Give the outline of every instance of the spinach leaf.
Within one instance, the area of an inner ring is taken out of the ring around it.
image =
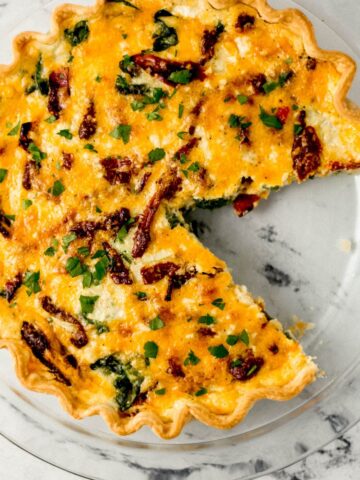
[[[115,400],[121,411],[126,411],[133,405],[140,393],[141,385],[144,379],[140,373],[132,366],[130,362],[124,363],[116,355],[110,355],[99,359],[89,366],[93,370],[102,370],[105,375],[115,374],[115,378],[113,384],[117,392]]]
[[[75,26],[71,29],[68,28],[64,30],[64,35],[66,39],[70,44],[73,48],[74,47],[80,44],[84,41],[89,37],[90,29],[89,31],[88,23],[86,20],[82,20],[75,24]]]
[[[142,95],[146,94],[149,90],[148,86],[144,84],[130,84],[124,76],[118,74],[115,85],[118,92],[125,95]]]
[[[232,202],[232,199],[226,198],[219,198],[215,199],[196,199],[195,202],[195,206],[198,208],[207,209],[211,210],[219,208],[229,204]]]
[[[47,96],[49,92],[49,83],[48,79],[42,77],[43,69],[42,55],[40,53],[37,63],[36,62],[35,72],[32,76],[33,84],[29,86],[26,90],[26,94],[30,94],[36,91],[37,89],[41,94],[42,95]]]
[[[154,40],[153,47],[153,51],[158,52],[163,51],[169,48],[178,44],[178,36],[175,28],[168,26],[161,17],[169,17],[173,15],[169,11],[162,9],[155,13],[154,18],[156,24],[158,28],[156,33],[153,36]]]
[[[135,63],[133,59],[133,58],[126,54],[120,62],[119,65],[120,69],[125,73],[129,74],[132,77],[136,77],[139,73],[139,68]]]
[[[120,3],[131,8],[138,10],[140,10],[139,8],[127,0],[107,0],[107,3]]]
[[[281,130],[283,127],[283,125],[279,118],[275,115],[272,115],[267,112],[264,108],[260,106],[260,112],[259,117],[263,124],[269,128],[273,128],[277,130]]]

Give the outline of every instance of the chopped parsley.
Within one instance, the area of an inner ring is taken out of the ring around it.
[[[111,136],[116,139],[122,139],[123,143],[126,144],[129,142],[131,132],[132,128],[130,125],[123,124],[119,124],[115,129],[110,132],[110,136]]]
[[[131,225],[136,221],[134,218],[130,218],[126,223],[126,224],[122,226],[117,235],[117,240],[121,243],[123,243],[124,240],[128,234],[128,230]]]
[[[95,306],[96,302],[99,298],[99,296],[85,296],[81,295],[80,297],[81,313],[85,315],[92,313],[93,313]]]
[[[21,121],[20,121],[6,134],[9,136],[15,136],[19,133],[21,124]]]
[[[76,233],[72,232],[71,233],[63,237],[62,242],[62,246],[65,253],[67,252],[68,248],[73,241],[76,240],[77,236]]]
[[[237,115],[235,114],[231,114],[228,119],[228,123],[231,128],[239,128],[243,130],[247,129],[248,128],[252,125],[252,122],[246,121],[246,117]]]
[[[158,106],[156,109],[151,112],[146,114],[146,116],[147,120],[152,121],[159,121],[163,120],[163,118],[158,111]]]
[[[164,149],[160,148],[156,148],[152,150],[148,153],[149,162],[154,163],[163,159],[164,158],[166,154]]]
[[[225,345],[220,344],[220,345],[208,347],[208,351],[209,351],[211,355],[219,359],[221,359],[227,357],[229,353],[227,349],[223,346]]]
[[[123,225],[119,231],[117,235],[117,240],[122,243],[128,234],[128,231],[125,225]]]
[[[196,173],[197,172],[200,170],[200,164],[197,162],[193,162],[186,170],[182,170],[182,173],[186,176],[184,177],[188,178],[189,171],[190,172]],[[188,161],[187,157],[182,155],[181,155],[180,159],[180,163],[184,163]]]
[[[207,315],[202,316],[198,319],[198,323],[208,325],[208,326],[216,323],[216,319],[210,315],[209,314],[205,314]]]
[[[197,162],[192,163],[188,168],[187,171],[195,172],[199,171],[200,167],[199,163]]]
[[[106,276],[108,268],[110,264],[110,261],[106,254],[95,264],[95,271],[93,275],[95,280],[100,283],[102,279]]]
[[[31,206],[32,206],[33,203],[32,200],[28,199],[24,199],[23,202],[23,209],[26,210]]]
[[[191,349],[187,357],[184,361],[184,366],[192,365],[196,365],[201,362],[200,358],[197,357]]]
[[[243,105],[247,103],[248,101],[248,97],[246,95],[240,94],[236,96],[237,100],[240,104],[241,105]]]
[[[91,151],[95,153],[97,153],[97,151],[94,146],[95,145],[90,144],[86,144],[85,146],[84,144],[84,149]]]
[[[65,191],[65,187],[64,186],[60,180],[56,180],[51,188],[48,189],[48,193],[52,194],[54,197],[58,197],[59,196]]]
[[[27,271],[23,280],[23,284],[27,287],[27,292],[28,296],[31,296],[31,294],[35,294],[41,291],[41,288],[39,283],[40,277],[40,272],[28,272]]]
[[[303,127],[301,124],[294,124],[294,135],[296,136],[300,135],[303,131],[304,128]]]
[[[239,339],[238,335],[233,335],[231,334],[227,336],[226,342],[228,345],[233,346],[237,343]]]
[[[187,134],[187,132],[185,131],[180,131],[182,132],[178,132],[177,135],[181,140],[183,140]]]
[[[207,389],[203,387],[201,388],[196,392],[193,394],[197,397],[202,396],[208,393]]]
[[[7,175],[8,171],[7,169],[0,168],[0,183],[2,183],[5,179]]]
[[[87,267],[84,265],[82,263],[78,257],[69,257],[67,260],[66,265],[65,267],[67,272],[72,276],[70,277],[75,277],[79,276],[83,274],[87,271]]]
[[[155,392],[155,394],[160,396],[165,395],[166,391],[166,388],[163,388],[155,390],[154,394]]]
[[[137,291],[139,292],[135,292],[136,298],[137,296],[138,300],[143,301],[148,299],[146,298],[148,298],[146,293],[141,291]]]
[[[184,111],[184,106],[181,102],[178,107],[178,118],[181,119],[183,115]]]
[[[277,88],[278,88],[279,85],[278,82],[272,81],[270,82],[268,82],[263,85],[263,89],[266,94],[268,94],[270,93]]]
[[[55,115],[52,115],[50,116],[46,119],[44,120],[48,123],[51,124],[55,122],[56,122],[57,119]]]
[[[82,282],[83,288],[90,288],[93,282],[93,277],[92,273],[88,270],[83,273],[83,278]]]
[[[293,75],[293,73],[290,69],[290,71],[281,73],[277,81],[273,81],[267,82],[263,85],[263,89],[266,94],[268,94],[275,90],[275,89],[284,87],[287,81],[291,79]]]
[[[157,316],[149,322],[149,326],[151,330],[158,330],[164,327],[165,325],[165,324],[161,319],[159,316]]]
[[[77,46],[83,42],[86,41],[89,36],[90,31],[88,26],[88,22],[86,20],[82,20],[75,24],[75,26],[71,29],[68,28],[64,30],[64,34],[65,38],[70,44],[73,47]]]
[[[42,160],[43,160],[47,157],[46,153],[42,152],[34,143],[30,143],[29,147],[28,148],[29,152],[32,154],[32,158],[36,163],[38,165],[40,164]]]
[[[73,134],[68,130],[70,129],[63,129],[59,131],[58,130],[57,135],[58,135],[63,137],[69,140],[71,140],[73,138]]]
[[[44,252],[44,255],[47,256],[51,257],[55,256],[55,254],[56,252],[54,247],[52,246],[48,247]]]
[[[144,344],[144,352],[145,358],[153,358],[153,359],[157,358],[158,352],[159,349],[157,344],[156,343],[152,341],[149,341]]]
[[[176,84],[189,84],[192,79],[193,75],[191,71],[187,69],[182,69],[173,72],[169,75],[168,80]]]
[[[216,299],[212,302],[212,306],[213,305],[220,309],[220,310],[224,310],[225,306],[225,303],[222,298],[218,298]]]
[[[247,346],[248,346],[250,341],[248,333],[246,330],[244,330],[238,335],[228,335],[226,341],[228,345],[233,346],[238,343],[239,340]]]
[[[265,109],[261,106],[260,107],[260,112],[259,117],[262,122],[265,126],[279,130],[283,129],[283,124],[277,116],[267,113]]]

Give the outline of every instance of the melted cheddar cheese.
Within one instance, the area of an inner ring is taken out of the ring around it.
[[[246,398],[289,398],[314,379],[316,369],[298,343],[284,334],[278,321],[269,318],[260,302],[255,302],[244,287],[235,286],[225,264],[205,248],[189,230],[182,213],[193,206],[215,206],[233,199],[240,215],[276,188],[308,177],[360,166],[360,121],[340,116],[333,103],[342,76],[333,62],[308,57],[300,34],[283,23],[268,23],[252,8],[242,4],[216,11],[203,1],[134,0],[133,7],[125,2],[101,2],[92,9],[64,7],[57,14],[59,32],[48,40],[30,35],[18,40],[20,56],[13,68],[0,76],[0,199],[0,289],[0,342],[17,352],[18,369],[24,382],[31,388],[60,392],[68,409],[75,417],[102,412],[117,433],[129,433],[140,427],[133,420],[143,415],[158,434],[168,438],[180,432],[183,421],[176,427],[178,417],[190,414],[214,426],[232,426],[244,414],[232,416]]]

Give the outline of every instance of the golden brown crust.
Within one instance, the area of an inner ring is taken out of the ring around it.
[[[229,428],[235,425],[245,416],[256,400],[265,398],[275,400],[288,400],[297,394],[316,377],[317,369],[310,359],[308,363],[286,387],[268,388],[263,388],[246,393],[234,411],[228,415],[218,415],[214,413],[210,413],[208,409],[190,400],[182,400],[177,407],[176,418],[170,423],[166,423],[158,416],[151,412],[141,412],[131,417],[121,416],[110,406],[100,406],[87,409],[82,409],[74,404],[74,399],[66,387],[46,377],[45,368],[34,373],[29,367],[32,361],[31,353],[25,349],[20,341],[1,341],[0,347],[9,349],[15,359],[17,376],[25,386],[34,391],[56,395],[65,409],[75,418],[83,418],[91,415],[100,414],[105,420],[113,431],[122,435],[133,433],[145,425],[151,427],[156,434],[163,438],[172,438],[179,434],[186,422],[192,417],[214,427],[221,428]],[[257,10],[262,18],[269,22],[282,23],[297,32],[301,32],[306,52],[311,56],[318,59],[325,59],[332,62],[341,74],[341,79],[338,86],[335,98],[335,105],[339,113],[348,117],[360,119],[360,109],[346,100],[346,95],[349,89],[356,70],[355,64],[351,58],[339,52],[331,52],[320,49],[316,42],[312,25],[303,14],[295,10],[276,11],[269,6],[265,0],[245,0],[240,3],[253,7]],[[70,5],[59,7],[54,13],[51,33],[47,35],[31,32],[22,33],[15,38],[13,46],[14,50],[14,62],[9,66],[2,66],[0,72],[5,75],[17,67],[21,53],[28,42],[34,40],[42,44],[50,43],[56,39],[59,33],[59,24],[65,18],[71,15],[93,14],[104,4],[104,0],[98,0],[95,6],[88,8]],[[211,5],[216,8],[225,8],[237,2],[226,0],[211,0]]]
[[[215,8],[220,9],[229,7],[237,3],[241,3],[255,8],[263,19],[271,23],[282,23],[302,37],[305,52],[310,56],[317,59],[325,60],[332,63],[341,75],[334,98],[334,103],[337,110],[341,115],[355,119],[360,119],[360,107],[349,101],[346,97],[351,86],[356,72],[356,64],[352,58],[342,52],[325,50],[321,49],[317,43],[313,26],[309,20],[303,13],[296,9],[276,10],[269,6],[267,0],[209,0],[209,3]]]
[[[39,373],[29,372],[29,365],[32,355],[30,351],[24,350],[21,341],[3,342],[0,342],[0,348],[8,348],[14,358],[17,376],[25,387],[36,392],[55,395],[59,400],[62,407],[74,418],[79,419],[94,415],[101,415],[112,430],[119,435],[127,435],[135,432],[145,425],[150,427],[161,438],[170,439],[179,435],[185,425],[192,417],[210,426],[222,429],[232,428],[244,418],[257,400],[266,399],[281,401],[289,400],[302,391],[304,387],[314,380],[318,371],[317,367],[310,359],[307,365],[299,371],[296,377],[284,387],[263,388],[246,393],[233,412],[228,415],[218,415],[211,412],[205,407],[191,400],[179,402],[171,423],[165,423],[159,416],[152,412],[141,412],[132,417],[120,417],[117,411],[109,406],[94,407],[89,409],[82,409],[75,405],[67,387],[58,383],[54,380],[44,379]]]

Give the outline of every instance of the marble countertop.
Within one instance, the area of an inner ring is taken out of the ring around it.
[[[343,479],[354,480],[360,478],[360,424],[358,424],[347,433],[306,459],[286,469],[271,475],[264,476],[261,480],[339,480]],[[49,480],[73,480],[82,478],[61,470],[38,459],[23,451],[0,436],[0,458],[1,472],[0,477],[9,480]],[[360,2],[356,3],[349,0],[299,0],[298,3],[305,7],[310,4],[313,10],[331,26],[337,26],[336,30],[347,40],[351,39],[353,31],[345,24],[339,24],[337,19],[328,15],[326,6],[330,4],[338,6],[343,9],[348,10],[348,19],[352,14],[354,30],[357,26],[353,18],[360,18]],[[19,12],[24,11],[24,0],[2,0],[0,4],[0,23],[11,27],[15,25]],[[179,480],[186,477],[172,474],[151,472],[148,480]],[[31,0],[25,7],[29,9],[46,4],[48,0]],[[351,9],[347,8],[351,5]]]
[[[360,423],[345,435],[330,444],[325,448],[312,455],[305,460],[275,474],[263,476],[260,480],[358,480],[360,476]],[[0,458],[1,472],[0,477],[9,480],[80,480],[81,477],[62,471],[37,459],[0,437]],[[158,475],[151,473],[148,480],[182,480],[186,477],[177,477],[159,473]]]

